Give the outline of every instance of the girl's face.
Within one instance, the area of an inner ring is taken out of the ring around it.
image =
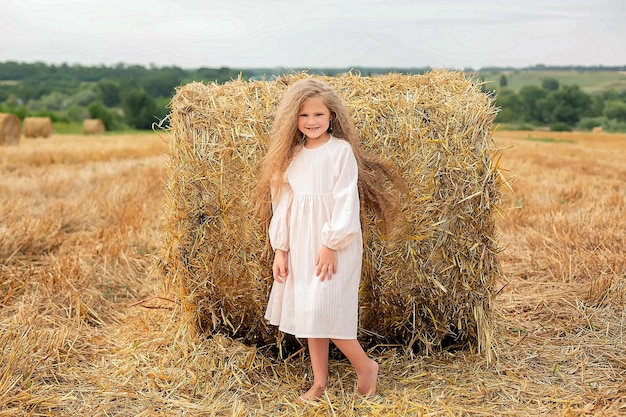
[[[315,96],[307,99],[303,102],[299,109],[297,126],[299,131],[306,136],[308,141],[318,141],[323,142],[329,139],[330,135],[327,131],[329,127],[332,114],[320,96]]]

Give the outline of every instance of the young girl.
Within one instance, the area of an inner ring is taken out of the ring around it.
[[[357,339],[358,313],[358,294],[363,248],[360,219],[361,199],[380,216],[383,227],[389,227],[396,204],[396,195],[385,185],[390,182],[401,185],[401,180],[389,164],[363,150],[360,146],[355,126],[344,103],[335,91],[325,84],[313,78],[307,78],[296,82],[286,91],[278,107],[271,133],[269,149],[262,163],[257,196],[261,217],[267,223],[270,243],[275,252],[273,267],[274,280],[265,317],[281,331],[307,339],[313,372],[313,384],[307,392],[300,396],[300,400],[317,400],[322,394],[328,382],[329,339],[333,342],[351,362],[357,372],[357,392],[362,395],[373,395],[376,390],[378,363],[367,356]]]

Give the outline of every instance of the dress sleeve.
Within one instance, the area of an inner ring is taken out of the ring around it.
[[[286,181],[286,173],[280,185],[280,187],[272,186],[271,190],[272,208],[272,217],[270,221],[268,232],[271,246],[275,250],[289,251],[289,230],[288,225],[291,205],[293,194],[290,186]]]
[[[356,160],[351,148],[347,147],[345,152],[341,152],[338,162],[338,174],[333,189],[333,195],[334,203],[331,219],[323,225],[322,232],[322,243],[331,249],[336,250],[341,249],[347,246],[358,236],[361,231],[360,216],[360,203],[358,189],[358,168]]]

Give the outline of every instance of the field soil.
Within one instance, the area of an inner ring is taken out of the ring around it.
[[[305,351],[281,361],[267,347],[249,347],[223,335],[193,340],[183,333],[171,298],[156,275],[155,263],[161,253],[165,178],[168,147],[166,133],[127,135],[55,135],[46,139],[23,139],[19,145],[0,148],[0,416],[271,416],[275,415],[442,416],[626,416],[626,270],[626,135],[609,134],[495,131],[494,155],[510,187],[505,192],[498,224],[501,246],[502,275],[497,282],[498,294],[494,302],[496,359],[488,364],[484,356],[468,350],[436,352],[422,355],[394,346],[378,346],[369,352],[380,364],[378,395],[365,399],[355,394],[356,375],[345,359],[330,360],[330,383],[320,403],[303,405],[295,399],[310,384],[311,376]]]

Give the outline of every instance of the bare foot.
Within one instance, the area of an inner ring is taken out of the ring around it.
[[[321,385],[313,385],[307,392],[301,395],[298,399],[301,401],[318,401],[323,394],[325,389],[325,387]]]
[[[370,360],[370,366],[369,371],[358,376],[357,387],[357,391],[360,395],[367,396],[371,396],[375,395],[376,391],[376,386],[378,375],[379,366],[377,362],[373,360]]]

